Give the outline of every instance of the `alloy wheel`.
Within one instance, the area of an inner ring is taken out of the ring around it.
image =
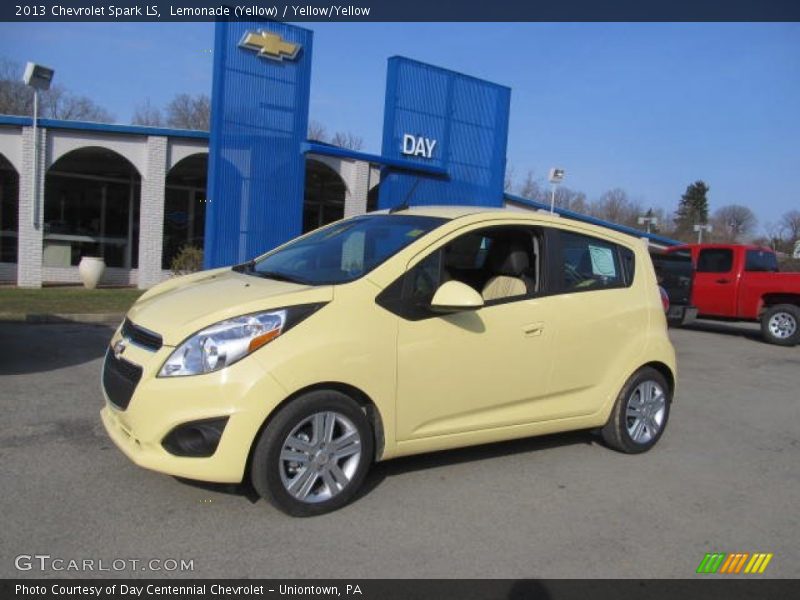
[[[339,412],[326,411],[316,413],[302,420],[288,435],[281,448],[279,463],[280,477],[286,491],[297,500],[308,503],[317,503],[327,501],[341,493],[348,485],[357,472],[362,452],[362,441],[357,428],[351,420]]]
[[[657,382],[648,380],[639,384],[629,396],[626,409],[626,428],[631,439],[637,444],[647,444],[656,436],[663,426],[666,413],[666,395],[663,389]]]

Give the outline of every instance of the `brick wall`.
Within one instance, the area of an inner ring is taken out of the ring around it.
[[[42,220],[44,204],[44,173],[46,129],[37,128],[38,146],[38,170],[37,185],[38,207],[37,217],[38,223],[34,227],[34,215],[35,203],[32,196],[32,172],[34,156],[34,139],[32,127],[23,127],[22,132],[22,169],[19,175],[19,211],[17,283],[21,287],[41,287],[42,277],[42,262],[43,240]]]
[[[148,288],[164,279],[162,267],[164,212],[167,159],[167,137],[149,137],[147,143],[146,172],[143,177],[141,191],[138,270],[138,287],[142,289]]]

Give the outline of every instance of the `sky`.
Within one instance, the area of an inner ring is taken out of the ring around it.
[[[710,210],[729,204],[744,204],[754,210],[761,225],[778,220],[785,211],[800,208],[800,23],[663,24],[543,23],[314,23],[303,25],[315,31],[310,117],[326,125],[328,131],[349,131],[363,138],[367,152],[380,153],[387,57],[403,55],[512,87],[508,161],[520,181],[529,170],[543,179],[551,166],[566,169],[565,185],[593,199],[618,186],[644,205],[674,210],[687,185],[700,178],[710,184]],[[176,93],[211,93],[213,23],[1,23],[0,56],[23,63],[32,60],[56,68],[56,81],[76,93],[85,95],[112,112],[120,123],[129,122],[136,105],[146,98],[163,107]]]

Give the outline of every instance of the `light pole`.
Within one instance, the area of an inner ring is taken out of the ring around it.
[[[698,233],[698,244],[703,244],[703,232],[706,231],[710,233],[713,232],[713,226],[710,224],[694,224],[694,231]]]
[[[550,210],[551,214],[554,213],[554,209],[556,188],[563,180],[565,176],[565,170],[561,168],[550,168],[549,175],[548,179],[551,184],[551,197]]]
[[[54,70],[31,62],[27,62],[23,78],[24,83],[33,88],[34,95],[32,128],[33,130],[33,144],[32,177],[31,186],[33,214],[32,216],[34,228],[39,228],[39,207],[37,190],[38,156],[39,149],[37,129],[38,115],[38,93],[40,90],[45,91],[49,89],[54,75]]]
[[[638,219],[638,224],[641,225],[646,224],[646,231],[649,235],[651,232],[651,227],[658,225],[658,218],[651,216],[639,216]]]

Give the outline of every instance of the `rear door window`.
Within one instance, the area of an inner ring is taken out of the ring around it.
[[[745,270],[753,272],[776,272],[779,270],[777,260],[775,253],[763,250],[747,250],[746,255],[746,263]]]
[[[725,273],[730,272],[733,264],[733,253],[731,249],[721,248],[711,248],[701,250],[698,257],[697,272],[702,273]]]
[[[626,286],[626,279],[632,279],[633,273],[633,264],[628,265],[623,269],[620,258],[619,248],[616,244],[594,237],[560,230],[561,250],[561,259],[558,267],[562,281],[562,291],[579,291],[619,287]],[[628,278],[625,273],[629,272]]]

